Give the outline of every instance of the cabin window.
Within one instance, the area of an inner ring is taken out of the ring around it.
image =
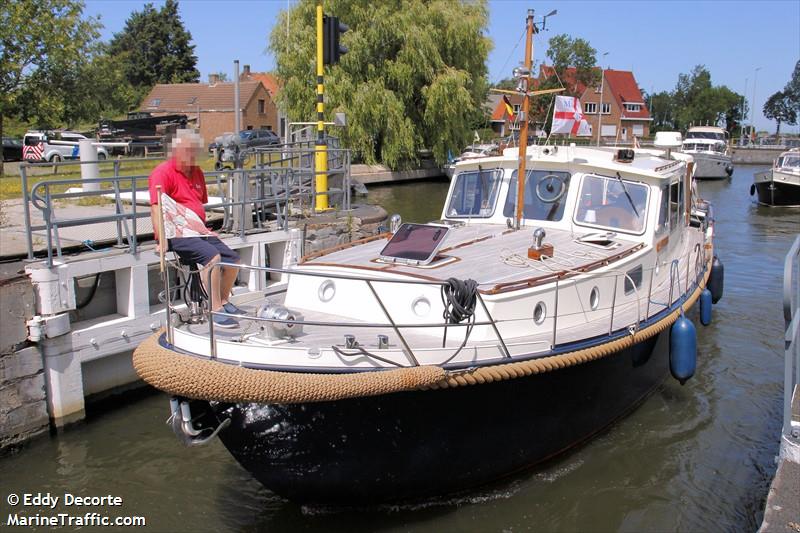
[[[683,185],[682,181],[677,181],[679,182],[672,183],[670,187],[670,226],[673,231],[679,226],[679,222],[681,219],[681,214],[683,202]]]
[[[644,232],[649,187],[641,183],[594,175],[588,175],[583,177],[580,193],[579,202],[576,210],[575,221],[580,224],[596,226],[624,232],[640,234]]]
[[[447,211],[447,216],[455,218],[464,217],[471,217],[484,218],[491,217],[494,212],[497,198],[497,194],[502,175],[502,170],[480,170],[463,172],[455,176],[455,184],[452,190],[451,199]]]
[[[566,172],[539,170],[527,170],[526,174],[525,191],[524,190],[525,200],[523,208],[523,218],[533,220],[560,221],[563,216],[570,179],[570,174]],[[514,170],[509,186],[509,190],[503,211],[503,215],[508,218],[514,218],[516,213],[517,195],[517,180],[518,172]]]
[[[643,276],[643,269],[642,264],[626,272],[624,287],[624,291],[627,296],[633,293],[641,287]]]
[[[657,224],[655,232],[657,235],[668,231],[669,227],[670,193],[670,186],[667,184],[661,188],[660,193],[659,207]]]

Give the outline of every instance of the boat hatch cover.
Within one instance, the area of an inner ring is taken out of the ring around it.
[[[450,229],[449,227],[437,225],[405,223],[395,233],[380,253],[380,259],[387,262],[399,263],[422,266],[426,265],[432,261],[441,247]]]

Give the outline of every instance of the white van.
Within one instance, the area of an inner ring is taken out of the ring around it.
[[[23,138],[23,160],[28,161],[38,161],[57,162],[69,159],[76,159],[80,156],[78,142],[88,138],[80,133],[68,131],[28,131]],[[98,160],[104,160],[108,158],[108,152],[103,146],[97,146]],[[49,141],[60,141],[53,144]]]

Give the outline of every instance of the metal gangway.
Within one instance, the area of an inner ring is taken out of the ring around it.
[[[783,293],[783,309],[785,326],[784,410],[780,456],[789,461],[800,463],[800,235],[798,235],[786,256],[784,266]]]
[[[102,241],[133,254],[137,254],[143,238],[153,233],[149,207],[148,174],[125,173],[125,167],[140,166],[145,162],[162,160],[150,157],[92,161],[72,161],[52,163],[22,163],[20,167],[23,208],[28,260],[34,260],[36,251],[35,239],[46,247],[46,265],[52,267],[55,258],[62,258],[64,234],[67,229],[75,233],[75,227],[86,232],[86,243]],[[218,231],[243,238],[247,233],[289,229],[290,220],[303,218],[313,214],[316,195],[327,194],[335,210],[350,211],[350,151],[340,148],[334,138],[328,145],[328,191],[316,191],[314,164],[315,148],[313,142],[305,141],[249,149],[241,168],[204,172],[210,201],[205,207],[209,221],[220,226]],[[97,165],[102,169],[97,178],[51,178],[31,175],[30,170],[38,167],[65,168],[67,172],[80,169],[82,165]]]

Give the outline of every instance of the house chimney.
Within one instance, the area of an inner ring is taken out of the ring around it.
[[[213,74],[209,74],[209,83],[212,85],[219,83],[219,74],[217,73],[211,73]]]
[[[250,65],[246,64],[243,67],[243,77],[248,78],[250,75]]]

